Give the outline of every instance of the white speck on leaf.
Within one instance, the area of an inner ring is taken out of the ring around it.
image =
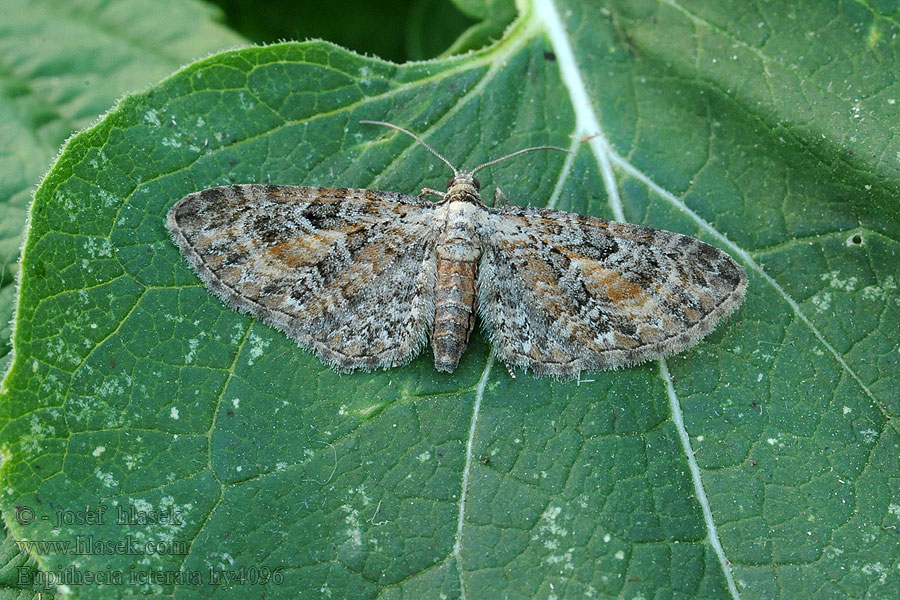
[[[185,357],[186,364],[191,364],[193,361],[196,354],[196,351],[199,345],[199,339],[193,338],[188,340],[189,351]]]
[[[880,562],[873,563],[864,565],[861,569],[862,572],[867,575],[878,575],[878,580],[880,584],[885,584],[888,573],[888,569]]]
[[[103,485],[109,488],[116,487],[118,486],[118,483],[113,476],[112,473],[105,473],[99,470],[95,470],[95,477],[103,483]]]
[[[846,291],[853,291],[856,287],[858,280],[857,278],[852,276],[845,279],[840,279],[840,272],[836,270],[821,274],[821,281],[828,281],[830,286],[834,288],[842,289]]]
[[[103,238],[91,237],[86,240],[83,246],[88,255],[92,258],[105,257],[112,257],[112,246],[109,239]]]
[[[889,275],[885,279],[881,286],[874,285],[865,287],[861,290],[863,299],[870,301],[885,301],[896,292],[898,286],[893,276]]]
[[[359,517],[359,511],[348,504],[345,504],[340,507],[346,514],[344,521],[349,526],[346,531],[347,541],[350,545],[357,548],[362,546],[362,532]]]
[[[829,292],[823,292],[825,293],[818,294],[811,297],[811,301],[816,308],[817,312],[825,312],[830,309],[831,305],[832,298],[832,294]]]
[[[269,346],[270,342],[268,340],[264,340],[259,336],[251,333],[249,341],[250,345],[248,365],[253,365],[256,359],[263,355],[265,349]]]
[[[155,109],[150,109],[144,116],[144,122],[152,126],[157,127],[161,126],[161,122],[158,111]]]

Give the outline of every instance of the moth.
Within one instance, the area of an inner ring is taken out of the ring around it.
[[[167,225],[177,246],[205,285],[231,308],[245,312],[278,329],[340,372],[394,367],[410,362],[430,339],[437,371],[454,372],[479,315],[499,358],[508,366],[530,370],[537,375],[568,379],[585,370],[613,369],[671,355],[696,343],[743,302],[747,285],[746,273],[727,253],[687,235],[567,212],[506,204],[498,188],[492,207],[482,202],[476,171],[525,152],[553,147],[527,148],[462,172],[416,135],[399,126],[377,121],[362,121],[390,127],[411,136],[452,169],[445,193],[425,188],[420,195],[364,189],[252,184],[215,187],[187,195],[168,212]]]

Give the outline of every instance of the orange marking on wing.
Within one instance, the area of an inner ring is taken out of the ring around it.
[[[528,244],[524,241],[519,243],[503,240],[501,244],[503,252],[510,256],[517,254],[524,254],[525,267],[521,273],[522,277],[526,279],[533,286],[538,283],[542,283],[548,285],[555,285],[557,280],[550,266],[544,261],[537,256],[530,252],[516,252],[520,248],[528,248]]]
[[[342,278],[345,283],[342,289],[342,293],[345,297],[354,295],[370,283],[372,275],[383,271],[396,254],[395,250],[386,245],[373,243],[366,246],[355,256],[353,264],[347,275]]]
[[[311,234],[302,240],[296,239],[291,239],[280,242],[270,247],[266,251],[274,261],[291,268],[296,268],[318,262],[320,253],[332,245],[324,234]]]
[[[547,285],[557,285],[558,279],[555,273],[546,262],[533,255],[529,255],[526,260],[527,272],[532,284],[541,283]]]
[[[300,266],[302,262],[299,256],[295,253],[296,245],[290,241],[285,241],[271,247],[266,251],[274,261],[285,265],[292,268]]]
[[[339,229],[329,229],[306,234],[301,237],[287,239],[271,246],[266,251],[274,260],[288,267],[293,268],[316,264],[324,257],[333,246],[337,239],[345,238],[366,228],[366,225],[356,225]]]
[[[582,272],[587,276],[593,287],[599,288],[615,305],[643,305],[648,302],[650,298],[640,286],[630,281],[615,271],[590,263],[582,264]]]

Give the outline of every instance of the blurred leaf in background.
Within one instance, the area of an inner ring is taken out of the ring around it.
[[[241,0],[212,0],[225,12],[227,23],[238,32],[256,43],[269,43],[282,40],[320,38],[364,54],[374,55],[397,63],[432,58],[445,52],[464,34],[469,44],[453,48],[458,51],[477,48],[499,38],[515,16],[515,7],[511,1],[466,4],[460,2],[460,8],[446,0],[385,0],[377,3],[366,0],[347,0],[328,2],[298,2],[294,0],[273,0],[263,4]]]

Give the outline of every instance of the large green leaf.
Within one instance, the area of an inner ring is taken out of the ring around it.
[[[10,361],[10,322],[14,308],[19,252],[26,223],[26,212],[35,186],[67,137],[96,120],[122,93],[138,90],[163,78],[188,61],[243,43],[241,38],[218,24],[218,14],[200,2],[180,0],[158,0],[151,12],[142,0],[118,0],[114,3],[91,0],[44,1],[0,0],[0,55],[4,66],[0,75],[0,267],[0,372],[6,372]],[[21,567],[27,573],[34,562],[27,553],[18,553],[12,538],[4,537],[0,587],[16,589]]]
[[[0,323],[7,324],[12,314],[16,267],[28,203],[36,184],[67,137],[94,121],[123,93],[138,90],[164,77],[188,61],[243,43],[241,38],[215,22],[217,15],[202,3],[179,0],[155,0],[153,10],[147,10],[147,3],[140,0],[120,0],[114,3],[92,0],[0,0],[0,55],[4,66],[0,75],[0,261]],[[7,356],[9,332],[0,327],[0,357]]]
[[[900,129],[896,115],[897,13],[878,13],[880,4],[821,3],[615,2],[533,0],[500,43],[475,54],[398,67],[323,43],[284,44],[225,53],[191,65],[145,93],[127,98],[100,123],[71,140],[37,192],[24,253],[13,366],[2,388],[3,513],[17,540],[134,540],[142,555],[112,551],[78,556],[72,571],[123,573],[123,586],[68,586],[73,596],[96,598],[148,592],[184,597],[694,597],[891,597],[900,593],[898,521],[897,260]],[[339,376],[266,325],[227,309],[203,287],[170,241],[163,222],[168,208],[187,193],[232,181],[361,186],[410,192],[442,185],[448,170],[407,137],[359,123],[361,119],[385,119],[414,129],[461,167],[544,142],[572,147],[577,154],[533,153],[496,166],[481,177],[484,190],[501,184],[509,199],[689,232],[732,253],[751,275],[747,303],[701,345],[670,360],[560,383],[522,373],[512,380],[478,334],[454,375],[437,374],[427,353],[402,369]],[[170,511],[175,523],[116,524],[119,509]],[[107,506],[103,524],[54,524],[55,516]],[[52,573],[71,558],[32,548],[38,567]],[[246,579],[209,586],[209,568]],[[147,541],[167,543],[176,553],[145,553]],[[150,572],[161,579],[128,584],[130,576]],[[265,588],[252,577],[274,572]]]

